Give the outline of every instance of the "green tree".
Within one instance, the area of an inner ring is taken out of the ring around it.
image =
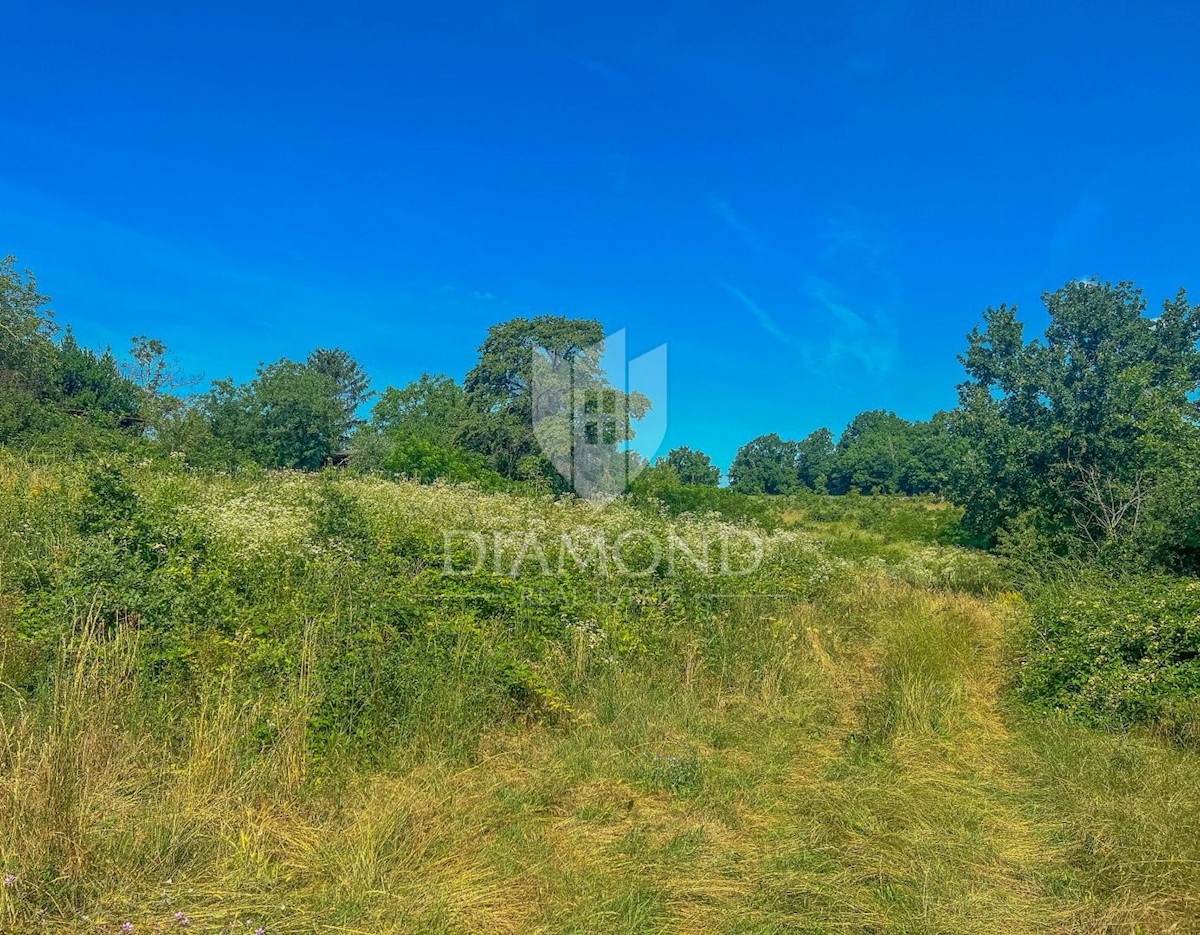
[[[1169,550],[1180,531],[1168,517],[1182,490],[1196,491],[1189,453],[1196,450],[1197,408],[1192,398],[1200,383],[1200,318],[1183,291],[1164,304],[1157,318],[1146,317],[1143,293],[1131,284],[1076,281],[1043,296],[1051,320],[1042,341],[1025,341],[1015,307],[988,308],[981,328],[973,329],[962,361],[969,377],[960,387],[960,409],[954,418],[954,431],[966,445],[961,467],[953,477],[954,496],[965,507],[965,525],[984,542],[995,542],[1004,531],[1030,530],[1055,551],[1111,552],[1158,527],[1159,551]]]
[[[951,476],[961,462],[964,450],[961,439],[954,433],[954,417],[950,412],[937,412],[929,421],[913,423],[910,430],[910,441],[907,460],[901,482],[902,492],[909,494],[943,494],[947,491]]]
[[[116,360],[109,351],[99,354],[78,344],[69,327],[58,349],[57,376],[58,396],[65,411],[71,415],[87,417],[100,424],[125,428],[138,427],[142,424],[139,413],[142,400],[137,387],[122,375]]]
[[[255,379],[248,384],[238,385],[229,380],[217,381],[202,404],[209,418],[214,439],[222,448],[224,457],[232,463],[251,461],[267,466],[314,470],[324,465],[338,448],[345,429],[345,409],[338,384],[329,376],[305,364],[281,358],[278,362],[260,368]]]
[[[573,360],[604,340],[603,328],[598,321],[570,319],[562,316],[541,315],[531,319],[518,318],[492,326],[479,350],[479,362],[466,376],[465,387],[471,407],[488,418],[473,420],[463,428],[462,439],[466,446],[482,454],[504,475],[513,478],[533,474],[557,482],[555,473],[533,435],[533,402],[531,394],[534,354],[543,348],[563,360]]]
[[[6,386],[18,386],[34,394],[48,391],[55,355],[53,341],[57,331],[52,312],[46,307],[50,299],[38,291],[38,282],[30,270],[17,270],[15,257],[9,255],[0,260],[0,373],[6,381]]]
[[[482,456],[459,448],[439,443],[429,438],[418,435],[404,435],[397,439],[383,461],[383,467],[392,473],[427,483],[440,479],[453,482],[477,481],[488,487],[500,486],[501,477],[487,467]]]
[[[829,490],[834,493],[845,493],[853,487],[864,493],[904,493],[904,481],[912,443],[912,425],[892,412],[877,410],[858,414],[840,437],[836,449],[836,459],[831,471]]]
[[[186,375],[178,364],[170,356],[166,346],[162,341],[143,335],[132,337],[130,351],[120,370],[126,380],[137,388],[140,396],[140,413],[148,435],[160,440],[169,429],[169,423],[183,418],[189,401],[180,392],[196,385],[199,381],[198,377]]]
[[[719,486],[720,481],[720,470],[712,462],[708,455],[698,450],[693,450],[685,445],[668,452],[665,461],[675,472],[680,482],[687,485]]]
[[[805,486],[821,492],[827,492],[830,474],[836,461],[836,451],[832,431],[823,427],[813,432],[797,444],[797,463],[799,482]]]
[[[30,271],[19,271],[14,256],[0,258],[0,441],[9,441],[42,427],[53,414],[42,404],[55,394],[55,370],[58,358],[53,339],[56,333],[52,312],[46,307],[49,299],[39,292],[36,279]]]
[[[489,417],[470,407],[464,387],[445,375],[422,374],[419,379],[401,388],[388,387],[373,407],[368,427],[355,434],[355,464],[365,469],[381,469],[427,482],[440,478],[456,482],[472,480],[494,485],[499,476],[487,466],[485,458],[477,452],[466,449],[461,442],[473,424]]]
[[[309,369],[332,380],[336,388],[335,396],[339,404],[341,425],[338,440],[339,446],[344,447],[349,444],[350,435],[360,424],[358,413],[361,407],[375,395],[370,389],[371,381],[366,372],[348,352],[340,348],[327,349],[318,348],[309,355],[306,363]]]
[[[372,431],[379,434],[425,438],[447,446],[457,445],[463,429],[472,419],[473,414],[464,387],[445,375],[426,374],[402,388],[388,387],[373,407],[369,424]]]
[[[800,486],[800,449],[798,443],[784,440],[776,433],[757,437],[739,449],[729,471],[730,487],[739,493],[772,495],[794,493]]]
[[[478,363],[466,376],[465,387],[470,408],[481,417],[467,420],[458,435],[463,446],[479,452],[504,476],[563,489],[567,486],[555,470],[552,460],[572,460],[574,475],[596,481],[614,469],[613,459],[599,455],[602,448],[612,453],[632,437],[631,423],[646,413],[651,402],[640,394],[619,392],[607,379],[602,368],[604,333],[598,321],[543,315],[531,319],[519,318],[493,326],[480,349]],[[541,360],[542,385],[534,387],[535,357]],[[535,388],[540,435],[534,436]],[[611,411],[628,417],[610,421],[600,417]],[[600,422],[606,424],[603,433],[597,432]],[[594,408],[596,420],[587,415]]]

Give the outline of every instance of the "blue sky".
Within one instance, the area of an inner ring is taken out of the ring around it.
[[[626,327],[631,353],[670,345],[666,446],[698,445],[726,466],[741,443],[765,431],[797,438],[824,424],[837,432],[861,409],[888,408],[914,419],[953,405],[964,336],[988,305],[1016,301],[1041,329],[1039,294],[1078,276],[1137,280],[1154,304],[1186,284],[1200,291],[1200,55],[1200,15],[1185,4],[756,4],[270,4],[46,3],[6,11],[0,118],[0,248],[33,269],[82,340],[124,348],[134,333],[161,337],[191,372],[248,378],[258,362],[337,344],[359,356],[382,389],[429,371],[462,376],[491,322],[544,312],[600,318],[610,330]]]

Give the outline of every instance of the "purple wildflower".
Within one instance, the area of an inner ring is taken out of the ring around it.
[[[122,933],[126,933],[126,935],[133,932],[134,928],[132,921],[126,921],[121,924],[120,930]]]
[[[3,881],[3,886],[10,887],[14,885],[16,881],[15,875],[10,873],[5,875]]]

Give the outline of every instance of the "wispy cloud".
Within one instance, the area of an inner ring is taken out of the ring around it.
[[[764,240],[742,220],[728,200],[720,196],[710,195],[708,201],[710,211],[730,228],[748,245],[756,250],[763,251],[768,248]]]
[[[839,299],[835,288],[832,284],[816,276],[808,275],[804,283],[805,292],[812,298],[841,325],[850,331],[864,331],[868,328],[866,321],[846,304]]]
[[[828,340],[825,356],[829,365],[836,365],[847,360],[856,360],[868,374],[883,376],[893,370],[898,352],[895,331],[889,316],[877,310],[859,312],[852,308],[833,284],[817,276],[810,275],[805,278],[804,293],[833,324]]]
[[[740,290],[726,283],[721,283],[722,287],[738,300],[754,317],[767,332],[785,343],[792,344],[792,339],[784,332],[778,326],[769,314],[751,298]]]
[[[827,219],[825,238],[828,245],[821,255],[822,262],[830,262],[843,253],[856,253],[873,261],[879,261],[889,249],[888,245],[870,236],[856,211],[852,209],[841,209]]]
[[[601,62],[591,59],[577,56],[574,60],[578,65],[606,82],[615,86],[627,87],[632,85],[632,81],[623,73]]]
[[[851,364],[871,376],[884,377],[894,369],[898,353],[895,331],[888,316],[880,310],[855,310],[832,283],[813,274],[804,279],[802,295],[796,302],[793,314],[805,322],[802,338],[790,333],[757,301],[741,289],[724,282],[719,283],[753,318],[762,329],[799,357],[805,369],[830,377],[837,377]]]

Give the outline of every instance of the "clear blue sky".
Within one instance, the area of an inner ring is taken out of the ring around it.
[[[671,363],[667,445],[699,445],[726,466],[740,443],[768,430],[797,438],[824,424],[838,432],[858,410],[887,407],[913,419],[954,404],[963,337],[987,305],[1018,301],[1041,327],[1039,293],[1080,275],[1139,281],[1155,303],[1184,284],[1200,292],[1200,14],[1181,4],[614,4],[202,3],[48,3],[9,6],[0,61],[0,248],[32,267],[83,340],[123,348],[134,333],[162,337],[191,371],[247,378],[258,362],[337,343],[360,357],[382,388],[430,371],[462,376],[491,322],[543,311],[593,317],[628,332],[632,352],[668,343]]]

